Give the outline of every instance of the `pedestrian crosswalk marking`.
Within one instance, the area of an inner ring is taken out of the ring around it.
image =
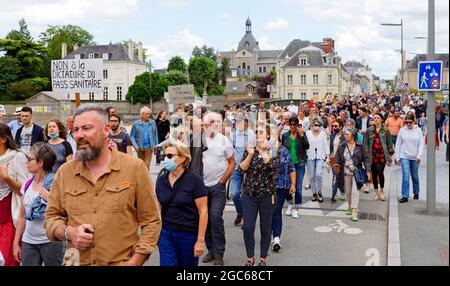
[[[348,204],[349,203],[345,202],[339,206],[336,210],[331,212],[326,215],[328,217],[341,217],[343,218],[347,217],[346,213],[342,211],[346,211],[348,208]]]
[[[317,202],[310,201],[306,203],[305,203],[301,209],[299,211],[300,216],[324,216],[324,212],[320,209],[320,204]]]

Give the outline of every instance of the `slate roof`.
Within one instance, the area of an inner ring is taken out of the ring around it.
[[[256,88],[257,86],[257,82],[255,81],[228,81],[226,86],[225,89],[224,94],[239,94],[246,93],[247,91],[247,86],[251,84],[252,85]]]
[[[426,61],[426,54],[418,54],[408,63],[407,68],[408,69],[418,69],[418,63],[421,61]],[[449,55],[448,53],[446,54],[436,54],[434,60],[439,61],[443,61],[443,68],[449,68]]]
[[[249,32],[245,34],[239,43],[237,51],[246,50],[250,52],[254,52],[252,51],[256,48],[258,51],[259,49],[258,43],[251,32]],[[246,42],[250,43],[248,48],[246,48]]]
[[[83,54],[87,59],[89,54],[98,54],[98,58],[102,58],[104,53],[110,54],[109,61],[130,61],[128,54],[128,49],[122,45],[118,44],[111,44],[107,45],[95,45],[83,46],[74,51],[68,55],[65,59],[74,59],[76,54]],[[139,62],[138,55],[134,55],[133,61]]]
[[[299,61],[299,56],[302,54],[306,54],[308,57],[308,61],[309,65],[306,67],[324,67],[323,56],[324,54],[322,50],[316,47],[312,46],[307,47],[299,50],[295,53],[284,67],[298,67],[300,62]]]
[[[322,45],[321,43],[317,42],[303,41],[299,39],[294,39],[296,40],[291,41],[284,51],[280,54],[278,58],[280,59],[284,59],[287,57],[291,58],[294,54],[296,54],[298,50],[302,49],[311,45],[321,49]]]
[[[260,59],[277,59],[279,55],[284,51],[282,50],[261,50],[259,54]]]

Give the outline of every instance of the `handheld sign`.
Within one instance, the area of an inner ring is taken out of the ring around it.
[[[419,62],[418,71],[418,91],[441,91],[442,87],[442,73],[443,65],[442,61],[428,61],[424,62]]]
[[[65,93],[102,92],[103,66],[103,59],[74,59],[72,60],[53,60],[51,65],[52,81],[52,85],[53,91]]]

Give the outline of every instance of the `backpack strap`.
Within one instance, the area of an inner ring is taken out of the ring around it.
[[[36,177],[33,177],[29,179],[25,182],[24,193],[25,194],[31,185],[33,181],[35,178]]]

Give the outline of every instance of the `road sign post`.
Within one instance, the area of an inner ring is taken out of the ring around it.
[[[427,91],[427,123],[428,137],[427,160],[427,210],[428,214],[434,214],[436,210],[436,165],[435,136],[436,129],[435,122],[436,115],[435,112],[435,91],[441,90],[442,76],[442,62],[440,62],[440,69],[437,62],[432,62],[435,54],[435,4],[434,0],[428,0],[428,42],[427,61],[430,63],[422,65],[419,62],[419,90],[423,90]],[[431,87],[431,89],[422,89],[420,85],[423,78],[425,84],[426,81],[425,76],[427,76],[427,71],[430,78],[428,83]]]

